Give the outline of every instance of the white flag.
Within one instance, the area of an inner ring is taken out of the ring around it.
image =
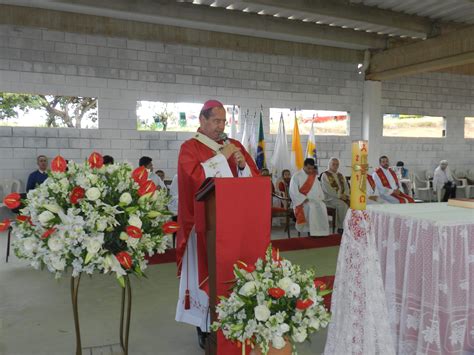
[[[248,116],[247,114],[243,123],[244,124],[241,138],[241,142],[247,152],[248,152],[249,148],[249,133]]]
[[[237,128],[235,120],[235,105],[233,105],[232,109],[232,113],[230,125],[230,132],[229,137],[235,139],[237,139]]]
[[[253,118],[254,119],[247,118],[246,122],[246,126],[244,126],[244,132],[246,128],[248,130],[247,131],[243,133],[247,135],[245,135],[245,141],[243,135],[242,142],[242,143],[246,149],[250,156],[255,157],[257,150],[257,135],[255,114]]]
[[[272,170],[272,175],[275,180],[281,177],[282,171],[286,169],[290,170],[291,165],[287,139],[284,122],[283,114],[281,114],[278,131],[278,135],[277,135],[273,154],[271,162]]]

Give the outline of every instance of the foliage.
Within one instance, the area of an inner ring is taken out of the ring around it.
[[[0,119],[14,118],[18,116],[18,111],[29,112],[29,110],[40,109],[44,111],[47,115],[46,127],[70,127],[81,128],[82,120],[87,113],[93,122],[97,122],[97,99],[88,97],[55,96],[51,95],[34,95],[26,94],[0,93]]]

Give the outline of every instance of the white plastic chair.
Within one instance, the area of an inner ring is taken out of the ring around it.
[[[3,215],[4,210],[7,210],[7,213],[12,213],[8,209],[3,203],[3,198],[7,195],[13,192],[20,192],[21,184],[20,180],[14,179],[0,179],[1,198],[0,209]],[[10,254],[11,232],[11,226],[8,230],[7,240],[6,259],[7,264]]]
[[[2,201],[0,207],[5,207],[3,204],[3,198],[7,195],[13,192],[20,192],[21,186],[21,182],[17,179],[0,179],[1,201]]]
[[[474,184],[470,184],[468,180],[468,178],[471,182],[474,181],[474,169],[468,169],[466,172],[466,185],[465,192],[466,198],[473,198],[474,196]]]
[[[413,175],[414,179],[414,184],[415,194],[416,198],[426,201],[432,202],[433,200],[433,192],[431,188],[428,180],[421,179],[418,174],[414,173]],[[427,198],[422,198],[425,197]]]

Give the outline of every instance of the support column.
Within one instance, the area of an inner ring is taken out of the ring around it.
[[[368,158],[370,166],[374,168],[378,166],[378,157],[382,154],[381,147],[383,128],[383,121],[381,107],[381,87],[382,83],[379,81],[364,81],[363,102],[363,109],[362,132],[363,139],[368,140],[369,146],[369,154]]]

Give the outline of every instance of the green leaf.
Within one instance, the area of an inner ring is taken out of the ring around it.
[[[320,296],[325,296],[332,293],[332,290],[321,290],[323,291],[319,291],[318,294]]]
[[[85,259],[84,264],[87,265],[89,263],[93,256],[94,255],[88,252]]]
[[[117,279],[122,288],[125,288],[125,280],[123,276],[119,276],[118,278],[117,276]]]

